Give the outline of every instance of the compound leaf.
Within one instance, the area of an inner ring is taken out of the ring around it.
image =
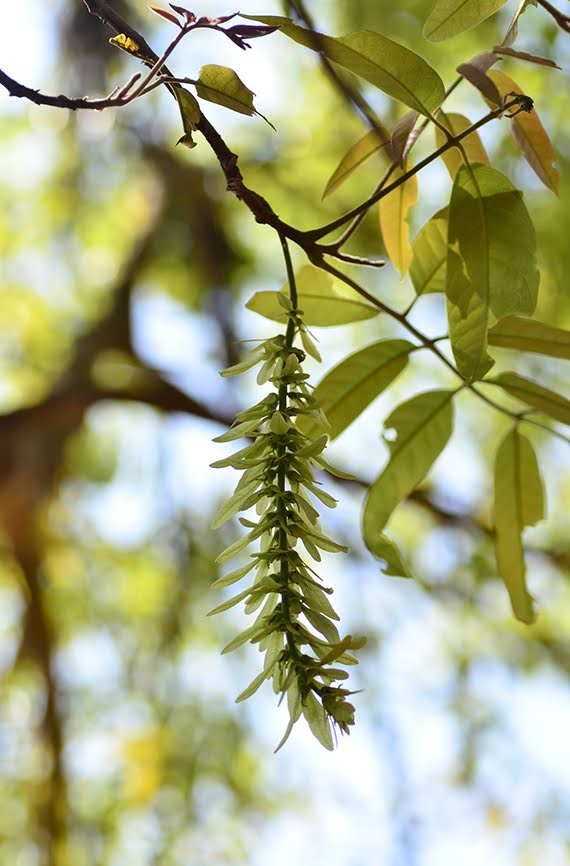
[[[563,359],[570,360],[570,331],[565,330],[533,319],[514,316],[509,316],[497,322],[488,332],[489,345],[526,351]]]
[[[496,457],[494,475],[495,498],[496,555],[499,573],[508,590],[514,615],[523,622],[530,623],[534,620],[533,600],[527,590],[522,533],[526,526],[533,525],[544,517],[544,492],[536,457],[530,442],[515,429],[509,432],[499,447]]]
[[[486,151],[476,130],[461,140],[463,150],[469,162],[488,165],[489,161]],[[472,124],[466,116],[456,113],[450,113],[438,112],[438,118],[454,136],[469,128]],[[456,148],[451,148],[443,153],[441,157],[453,181],[459,169],[463,164],[462,153]],[[446,142],[446,136],[440,128],[436,126],[435,131],[436,144],[438,148]]]
[[[468,0],[439,0],[426,21],[422,32],[424,37],[433,42],[443,41],[474,27],[493,14],[507,2],[506,0]]]
[[[404,340],[384,340],[373,344],[347,357],[329,372],[317,386],[314,392],[314,397],[325,414],[330,426],[330,438],[334,439],[350,425],[379,394],[402,372],[408,361],[408,355],[416,347]],[[309,418],[303,418],[299,425],[304,432],[311,436],[321,430],[320,426]]]
[[[323,194],[323,199],[337,190],[364,161],[379,150],[390,145],[391,140],[389,132],[382,127],[379,126],[366,134],[348,150],[326,184]]]
[[[561,395],[544,387],[533,381],[514,372],[505,372],[488,381],[499,386],[508,393],[534,409],[554,419],[566,424],[570,424],[570,401]]]
[[[380,200],[379,207],[380,226],[386,251],[393,264],[400,272],[402,279],[410,267],[412,256],[412,249],[409,239],[409,232],[408,215],[411,208],[418,200],[418,184],[416,175],[413,175]],[[405,173],[399,168],[395,168],[391,179],[396,180]],[[407,171],[411,166],[409,160],[405,167]]]
[[[520,312],[531,315],[536,305],[539,277],[535,260],[535,232],[521,195],[501,173],[488,166],[476,165],[460,168],[455,178],[449,209],[448,250],[446,284],[447,309],[451,343],[458,369],[467,380],[480,379],[494,363],[486,352],[489,311],[498,317]]]
[[[303,311],[303,322],[309,326],[335,326],[371,318],[377,315],[379,311],[370,304],[361,299],[355,291],[336,282],[329,274],[311,265],[305,265],[296,273],[296,279],[298,294],[298,308]],[[283,322],[287,321],[288,313],[279,303],[278,292],[263,291],[255,293],[246,305],[249,309],[275,321]],[[285,298],[288,294],[288,287],[280,291]]]
[[[363,537],[368,548],[375,554],[379,543],[378,536],[384,528],[397,505],[409,495],[425,476],[449,440],[453,425],[452,399],[455,392],[446,390],[436,390],[419,394],[397,407],[385,422],[385,430],[394,429],[396,436],[388,445],[391,453],[389,461],[377,480],[371,485],[365,502],[363,518]]]
[[[529,112],[519,112],[511,119],[511,131],[514,139],[530,166],[539,178],[549,188],[558,195],[560,180],[560,174],[552,164],[557,158],[551,142],[535,110]],[[495,84],[502,98],[509,94],[515,93],[519,94],[524,93],[514,80],[497,70],[490,70],[488,74]]]
[[[428,293],[444,292],[446,284],[447,242],[448,230],[448,209],[444,208],[435,214],[422,228],[416,237],[412,245],[412,258],[409,271],[412,282],[417,295]]]
[[[443,83],[439,75],[423,58],[401,45],[373,31],[363,31],[336,38],[308,30],[295,24],[288,18],[280,16],[242,16],[280,27],[281,32],[298,43],[323,54],[330,60],[365,79],[391,97],[428,116],[443,100],[445,92]]]

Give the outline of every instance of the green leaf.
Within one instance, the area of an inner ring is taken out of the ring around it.
[[[409,231],[408,216],[411,208],[418,200],[418,186],[417,175],[413,175],[406,180],[379,201],[379,216],[382,235],[386,251],[394,266],[398,270],[403,278],[407,272],[412,258],[412,250],[409,239]],[[400,178],[405,173],[397,166],[392,175],[393,180]],[[412,167],[409,160],[406,164],[406,171]]]
[[[251,571],[255,567],[256,563],[254,560],[244,566],[236,569],[214,581],[211,586],[214,589],[222,588],[233,584],[238,581]]]
[[[461,168],[455,178],[449,209],[448,250],[446,284],[447,310],[451,343],[458,369],[466,380],[481,378],[494,363],[486,352],[489,311],[498,317],[520,312],[531,315],[536,305],[539,278],[535,258],[535,232],[521,195],[501,173],[488,166],[476,165]]]
[[[486,381],[499,386],[508,393],[534,409],[566,424],[570,424],[570,401],[561,395],[546,388],[525,377],[513,372],[505,372],[494,378]]]
[[[445,291],[446,281],[447,248],[448,228],[448,209],[444,208],[435,214],[422,228],[416,237],[412,245],[412,259],[409,271],[412,282],[417,295]]]
[[[246,689],[241,692],[235,700],[236,703],[240,703],[253,695],[270,675],[270,671],[263,670],[260,674],[258,674]]]
[[[323,199],[337,190],[358,167],[367,159],[379,150],[390,145],[390,133],[382,127],[368,132],[348,150],[328,181],[322,196]]]
[[[332,369],[317,386],[313,395],[325,414],[330,426],[330,438],[334,439],[350,425],[379,394],[402,372],[408,361],[408,354],[416,348],[406,340],[381,340],[349,356]],[[307,435],[312,436],[319,432],[320,426],[312,418],[304,416],[299,422],[299,426]]]
[[[233,69],[215,64],[208,64],[201,67],[198,80],[195,85],[199,97],[237,112],[249,116],[257,114],[267,121],[255,108],[253,102],[254,93],[244,84]]]
[[[383,533],[377,533],[370,540],[369,549],[378,559],[383,560],[382,570],[386,575],[407,578],[412,578],[413,576],[400,551],[396,544]]]
[[[333,326],[368,319],[378,315],[378,310],[370,304],[361,299],[355,291],[338,283],[327,273],[311,265],[305,265],[296,273],[296,279],[298,294],[298,306],[303,312],[303,322],[308,326]],[[257,291],[245,306],[251,310],[270,319],[282,322],[287,321],[287,314],[279,304],[277,292]],[[288,291],[288,287],[284,287],[280,292],[285,295]]]
[[[302,702],[302,708],[303,714],[308,723],[311,730],[314,735],[325,748],[332,752],[334,747],[329,719],[324,709],[312,692],[311,691]]]
[[[434,42],[443,41],[474,27],[493,14],[507,2],[507,0],[438,0],[427,20],[422,31],[425,38]]]
[[[201,116],[201,112],[199,104],[194,96],[182,86],[173,84],[172,88],[178,103],[183,125],[184,134],[176,144],[183,144],[190,148],[197,146],[192,137],[192,133],[196,128]]]
[[[376,481],[371,485],[365,502],[363,518],[363,535],[366,544],[374,554],[378,544],[378,534],[383,530],[397,505],[409,495],[425,476],[449,440],[453,425],[452,399],[455,391],[437,390],[419,394],[397,407],[385,422],[386,430],[393,428],[397,437],[388,443],[391,453],[388,463]],[[380,543],[381,548],[386,552],[386,548]]]
[[[496,346],[541,354],[553,357],[570,360],[570,331],[565,330],[533,319],[510,316],[499,321],[489,330],[488,335],[489,344]]]
[[[298,43],[324,54],[327,58],[363,78],[393,98],[428,116],[442,103],[445,93],[443,82],[437,73],[423,58],[399,44],[373,31],[356,32],[336,39],[320,33],[310,31],[295,24],[288,18],[280,16],[242,16],[280,27],[281,32]]]
[[[530,623],[534,620],[533,600],[526,588],[524,554],[521,535],[525,526],[533,525],[545,516],[543,487],[535,454],[530,442],[515,428],[506,435],[497,452],[494,475],[495,483],[496,556],[500,575],[508,590],[514,614],[521,622]]]
[[[478,133],[475,131],[461,140],[463,150],[469,162],[489,165],[489,160]],[[471,121],[462,114],[454,113],[446,113],[442,111],[438,113],[438,118],[452,134],[456,136],[467,129],[472,125]],[[443,153],[441,157],[453,181],[459,169],[463,164],[463,158],[458,148],[451,148]],[[445,132],[436,126],[435,131],[436,144],[438,148],[444,144],[446,140]]]

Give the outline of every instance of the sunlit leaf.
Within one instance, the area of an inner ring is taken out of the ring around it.
[[[519,112],[511,119],[511,129],[514,139],[531,167],[543,183],[558,195],[560,179],[559,173],[553,164],[557,157],[549,138],[535,110],[528,112]],[[523,93],[521,89],[515,81],[498,70],[492,70],[488,73],[494,82],[502,97],[509,93]]]
[[[273,25],[280,25],[280,31],[295,41],[313,50],[324,53],[326,57],[363,78],[390,96],[425,115],[429,115],[443,100],[445,92],[443,82],[437,73],[423,58],[401,45],[373,31],[356,32],[337,38],[310,31],[293,23],[289,18],[278,16],[242,16]]]
[[[309,326],[333,326],[368,319],[378,315],[378,310],[370,304],[360,298],[356,292],[338,283],[327,273],[310,265],[305,265],[296,274],[298,297],[298,306],[303,312],[303,322]],[[285,322],[287,318],[287,313],[278,302],[277,292],[256,292],[246,305],[248,309],[273,320]],[[287,294],[288,290],[285,286],[281,293]]]
[[[452,391],[438,390],[419,394],[397,407],[385,422],[385,431],[393,430],[395,434],[388,442],[391,457],[385,468],[370,488],[365,502],[363,518],[363,535],[366,544],[372,552],[376,552],[379,534],[383,530],[397,505],[409,495],[426,475],[449,440],[453,425]],[[386,551],[380,541],[380,549]]]
[[[488,165],[489,161],[486,151],[476,130],[461,140],[461,145],[469,162]],[[456,113],[446,113],[442,111],[438,113],[438,118],[455,137],[463,132],[472,125],[471,121],[463,115]],[[445,164],[452,179],[454,179],[460,167],[464,164],[461,152],[458,148],[451,148],[442,154],[441,158]],[[440,128],[436,126],[435,131],[436,144],[439,149],[447,140],[445,134]]]
[[[424,25],[423,32],[424,37],[434,42],[443,41],[474,27],[493,14],[505,4],[508,0],[437,0],[436,4]]]
[[[515,428],[506,435],[497,452],[494,472],[495,490],[496,553],[499,573],[508,590],[514,615],[522,622],[531,623],[534,619],[533,601],[526,587],[524,553],[521,536],[525,527],[536,523],[544,517],[544,493],[536,457],[530,442]]]
[[[417,295],[428,293],[445,292],[446,283],[447,244],[448,238],[448,209],[444,208],[434,215],[422,228],[416,237],[412,245],[412,258],[409,273]]]
[[[532,314],[536,304],[539,277],[535,261],[535,232],[521,195],[503,175],[489,166],[476,165],[472,167],[461,167],[455,179],[450,202],[446,288],[448,321],[453,352],[459,371],[467,380],[481,378],[494,363],[486,352],[488,319],[490,310],[497,318],[514,313]]]
[[[255,108],[253,102],[254,93],[242,82],[234,70],[228,67],[212,64],[208,64],[201,67],[196,88],[199,97],[237,112],[249,116],[257,114],[269,123]]]
[[[311,691],[302,701],[302,711],[304,716],[308,723],[311,730],[314,735],[325,748],[332,751],[334,747],[329,719],[326,712],[321,704]]]
[[[499,321],[488,331],[488,340],[490,345],[536,353],[558,358],[570,360],[570,331],[565,330],[533,319],[510,316]]]
[[[383,340],[367,347],[349,356],[332,369],[318,385],[314,392],[314,397],[324,412],[330,425],[330,436],[333,440],[356,419],[364,410],[396,377],[406,366],[409,354],[415,347],[405,340]],[[300,423],[301,429],[312,437],[320,429],[317,423],[308,418],[303,418]]]
[[[378,559],[383,561],[382,570],[385,575],[407,578],[414,578],[400,551],[395,543],[383,533],[376,533],[367,543],[370,550]]]
[[[368,132],[348,150],[328,181],[322,196],[323,199],[337,190],[358,167],[367,159],[379,150],[390,145],[390,134],[384,128],[377,128]]]
[[[570,424],[570,401],[561,395],[544,387],[525,377],[513,372],[505,372],[488,381],[499,386],[508,393],[534,409],[549,416],[554,419],[566,424]]]
[[[386,251],[393,264],[400,272],[402,279],[408,270],[412,257],[412,249],[409,238],[409,230],[408,217],[410,209],[416,202],[418,198],[418,187],[417,176],[413,175],[402,183],[380,200],[379,207],[380,226]],[[395,168],[391,180],[395,181],[405,173],[399,168]],[[409,160],[406,165],[406,171],[412,167]]]

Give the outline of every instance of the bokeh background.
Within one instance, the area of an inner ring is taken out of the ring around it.
[[[326,525],[352,554],[325,558],[323,575],[333,586],[344,630],[369,638],[355,674],[357,726],[333,754],[325,753],[301,721],[283,751],[273,754],[287,720],[268,688],[240,706],[233,700],[256,673],[261,658],[251,647],[221,658],[220,650],[244,624],[239,609],[212,619],[205,615],[221,598],[209,588],[219,572],[213,558],[240,533],[237,524],[210,532],[211,519],[236,482],[235,472],[208,468],[226,449],[211,443],[238,410],[257,398],[253,376],[222,381],[217,372],[239,357],[243,340],[269,336],[275,326],[243,308],[254,290],[279,288],[285,279],[277,240],[225,191],[223,175],[203,139],[194,150],[174,146],[181,133],[175,104],[166,92],[156,92],[120,111],[74,113],[31,105],[0,91],[0,862],[16,866],[219,866],[223,864],[437,866],[566,864],[570,855],[570,586],[570,460],[567,445],[532,430],[548,492],[549,519],[527,533],[529,583],[541,613],[532,628],[516,623],[496,574],[492,541],[492,455],[507,426],[504,418],[465,396],[452,443],[421,490],[398,510],[391,532],[408,553],[419,582],[387,578],[363,548],[359,528],[361,484],[328,485],[340,501]],[[380,164],[372,161],[332,198],[320,202],[325,183],[343,154],[366,130],[322,73],[317,57],[276,33],[243,52],[216,34],[197,33],[180,46],[172,64],[177,74],[194,76],[203,62],[230,64],[257,94],[256,105],[278,128],[207,105],[205,111],[237,153],[248,185],[262,193],[285,220],[301,227],[319,225],[360,200],[376,183]],[[23,0],[0,8],[0,66],[13,78],[49,93],[104,95],[135,72],[135,62],[108,44],[109,33],[79,0]],[[482,132],[493,163],[523,188],[538,232],[542,282],[538,318],[570,328],[570,142],[567,118],[568,73],[506,60],[503,68],[532,96],[559,155],[560,198],[540,186],[500,121]],[[332,34],[374,28],[424,54],[450,84],[457,64],[499,42],[516,2],[479,27],[439,47],[422,41],[421,28],[431,4],[424,0],[325,2],[307,4],[322,30]],[[447,383],[446,372],[422,354],[389,395],[380,399],[333,445],[330,458],[365,482],[374,479],[387,454],[380,440],[383,419],[394,404],[423,388]],[[531,8],[522,17],[518,47],[551,57],[568,69],[570,40],[542,10]],[[349,327],[318,331],[324,370],[356,348],[399,331],[380,318]],[[496,351],[498,362],[568,393],[568,362]],[[450,196],[446,169],[436,164],[420,176],[420,201],[411,219],[414,233]],[[139,0],[113,3],[160,51],[173,32]],[[389,267],[366,275],[368,288],[402,309],[412,297],[411,286]],[[435,336],[445,327],[442,299],[431,295],[417,303],[413,320]],[[382,256],[377,214],[369,214],[352,252]],[[450,105],[476,119],[486,110],[478,94],[463,83]],[[363,91],[387,126],[406,111],[365,86]],[[284,13],[288,3],[243,1],[241,12]],[[204,0],[193,11],[213,15],[237,10]],[[416,146],[420,155],[434,146],[427,135]]]

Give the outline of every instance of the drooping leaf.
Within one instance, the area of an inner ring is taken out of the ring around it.
[[[437,0],[436,4],[425,23],[423,30],[423,36],[433,42],[443,41],[474,27],[493,14],[507,2],[507,0],[469,0]]]
[[[382,570],[385,575],[412,579],[413,576],[399,549],[395,543],[383,533],[379,533],[371,540],[373,543],[373,549],[369,544],[368,546],[377,558],[383,561]]]
[[[435,214],[422,228],[416,237],[412,245],[412,259],[409,270],[411,279],[417,295],[445,291],[446,281],[447,245],[448,233],[448,209],[444,208]]]
[[[486,151],[476,130],[461,140],[461,145],[469,162],[488,165],[489,161]],[[451,133],[455,136],[469,128],[473,124],[464,115],[456,113],[446,113],[441,110],[438,114],[438,118]],[[462,153],[456,148],[451,148],[443,153],[441,157],[447,168],[452,179],[454,179],[463,162]],[[436,144],[438,148],[446,142],[446,136],[440,128],[436,126],[435,131]]]
[[[250,116],[257,114],[269,123],[255,108],[253,102],[254,93],[243,83],[235,71],[231,68],[214,64],[208,64],[201,67],[198,80],[196,84],[196,90],[199,97],[242,114]]]
[[[472,63],[464,63],[457,66],[457,71],[468,81],[487,99],[489,103],[496,107],[501,105],[501,100],[499,92],[494,83],[489,77],[488,73]]]
[[[412,110],[406,113],[397,123],[392,131],[391,140],[391,155],[393,160],[403,169],[408,154],[420,134],[420,130],[413,130],[419,116],[417,111]]]
[[[520,194],[502,174],[489,166],[476,165],[471,167],[461,167],[455,178],[449,209],[448,251],[446,283],[447,310],[452,350],[459,370],[466,380],[481,378],[494,363],[486,351],[489,310],[498,318],[515,313],[532,314],[536,304],[539,277],[535,261],[535,231]]]
[[[373,154],[390,145],[390,133],[381,126],[368,132],[348,150],[328,181],[322,196],[323,199],[337,190],[360,165]]]
[[[410,209],[418,200],[418,187],[417,176],[413,175],[381,199],[379,205],[380,226],[385,247],[394,267],[399,269],[402,279],[408,270],[412,257],[412,250],[409,238],[409,230],[408,217]],[[397,167],[392,174],[392,180],[396,180],[405,173]],[[406,171],[412,166],[409,160],[406,165]]]
[[[495,46],[493,50],[496,54],[509,56],[530,62],[535,64],[552,68],[561,69],[555,62],[547,58],[521,51],[513,49],[504,45],[499,46]]]
[[[324,747],[330,751],[334,748],[330,723],[326,712],[311,690],[302,702],[302,711],[304,716],[308,723],[311,730],[314,735]]]
[[[280,26],[280,32],[302,45],[325,54],[327,58],[363,78],[393,98],[400,101],[427,116],[442,103],[445,92],[443,82],[438,74],[423,58],[401,45],[373,31],[356,32],[337,38],[308,30],[295,24],[288,18],[280,16],[244,16],[267,24]]]
[[[544,387],[525,377],[513,372],[505,372],[488,381],[499,386],[508,393],[534,409],[554,419],[566,424],[570,424],[570,401],[561,395]]]
[[[349,356],[332,369],[317,386],[314,392],[314,396],[330,424],[330,438],[334,439],[350,425],[379,394],[400,374],[407,364],[409,353],[416,347],[404,340],[384,340],[373,344]],[[309,437],[315,435],[320,428],[312,419],[304,417],[298,424]]]
[[[183,144],[190,148],[197,146],[193,139],[192,133],[196,128],[201,116],[201,112],[199,104],[194,96],[182,86],[178,85],[173,85],[173,90],[178,103],[183,125],[184,134],[176,144]]]
[[[489,330],[488,335],[489,344],[496,346],[541,354],[553,357],[570,360],[570,331],[565,330],[533,319],[514,316],[510,316],[499,321]]]
[[[385,430],[394,429],[396,437],[387,443],[391,452],[389,461],[375,482],[371,485],[365,503],[363,517],[363,536],[366,544],[372,552],[376,553],[379,533],[383,530],[397,505],[409,495],[425,476],[449,440],[453,426],[452,391],[437,390],[419,394],[396,408],[385,422]],[[380,542],[380,549],[385,549]]]
[[[512,45],[518,34],[518,22],[520,17],[529,5],[537,6],[537,0],[520,0],[519,4],[513,15],[502,43],[502,47]]]
[[[296,279],[298,294],[298,306],[303,312],[303,322],[309,326],[334,326],[372,318],[378,314],[378,310],[364,300],[353,290],[340,284],[325,272],[311,265],[305,265],[296,273]],[[288,315],[279,302],[277,292],[264,291],[256,292],[246,305],[248,309],[275,321],[285,322]],[[284,296],[289,292],[285,286],[280,292]]]
[[[543,487],[535,454],[530,442],[515,429],[508,433],[497,451],[494,474],[495,500],[496,554],[499,573],[509,593],[513,611],[517,619],[528,624],[535,619],[533,600],[527,589],[522,534],[525,527],[533,525],[543,518],[545,513]]]
[[[528,112],[519,112],[511,119],[511,129],[513,137],[532,169],[546,186],[558,195],[560,176],[553,163],[556,159],[556,155],[549,138],[535,110]],[[491,70],[489,74],[503,98],[509,93],[523,93],[521,89],[515,81],[498,70]]]

